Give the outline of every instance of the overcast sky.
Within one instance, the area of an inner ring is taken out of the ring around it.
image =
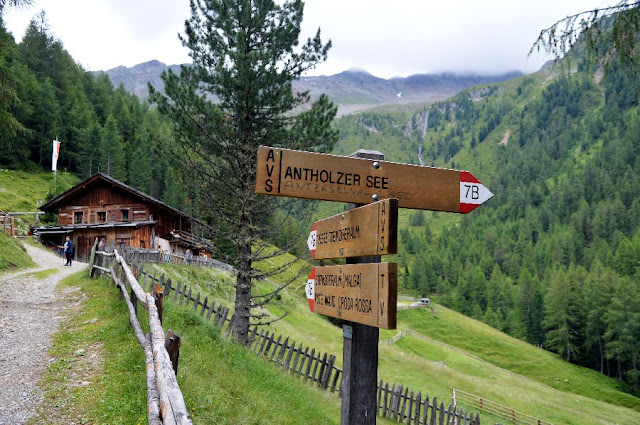
[[[303,37],[311,36],[319,26],[324,40],[331,39],[333,44],[328,60],[310,74],[330,75],[352,68],[360,68],[382,78],[444,71],[494,73],[517,70],[527,73],[535,71],[549,58],[541,54],[527,55],[539,32],[565,16],[585,10],[617,3],[617,0],[318,0],[306,0],[303,27]],[[19,43],[30,20],[41,11],[45,11],[51,34],[62,42],[73,58],[88,71],[107,70],[121,65],[130,66],[154,59],[170,64],[189,62],[188,51],[182,47],[176,35],[184,32],[184,22],[190,15],[189,0],[36,0],[30,8],[6,10],[4,16],[5,25]]]

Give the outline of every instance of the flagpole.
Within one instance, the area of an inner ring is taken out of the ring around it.
[[[52,170],[54,173],[54,186],[53,190],[54,196],[55,196],[57,188],[57,162],[59,154],[59,149],[60,143],[57,138],[53,141],[52,166]]]

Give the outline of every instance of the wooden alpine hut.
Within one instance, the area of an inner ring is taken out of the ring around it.
[[[89,257],[92,245],[96,237],[108,247],[129,246],[145,250],[170,252],[181,256],[189,249],[193,255],[210,254],[212,250],[211,242],[202,237],[202,231],[206,226],[198,220],[158,200],[103,173],[98,173],[73,187],[41,206],[40,210],[58,215],[58,225],[35,227],[31,231],[48,245],[61,245],[67,235],[71,236],[75,247],[75,258],[81,261]]]

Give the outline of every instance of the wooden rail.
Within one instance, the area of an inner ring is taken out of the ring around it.
[[[512,408],[506,407],[482,397],[465,392],[456,388],[452,388],[452,393],[453,401],[459,400],[477,409],[494,415],[507,420],[514,424],[531,425],[553,425],[548,422],[517,411]]]
[[[125,261],[115,249],[114,253],[96,252],[97,238],[90,256],[90,276],[94,275],[96,271],[103,272],[107,269],[113,282],[119,287],[127,305],[129,312],[130,321],[137,339],[145,353],[145,357],[147,376],[148,421],[150,425],[165,424],[190,425],[191,421],[187,412],[184,399],[177,383],[174,366],[165,347],[166,339],[154,296],[144,290]],[[143,332],[137,318],[136,307],[138,300],[148,312],[149,326],[150,332],[146,336]],[[105,258],[114,257],[110,268],[93,265],[98,256],[103,263]],[[126,281],[131,290],[130,298],[122,277],[126,277]]]

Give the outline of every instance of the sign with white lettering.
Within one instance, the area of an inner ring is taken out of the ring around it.
[[[334,266],[313,267],[306,285],[306,294],[311,311],[320,314],[384,329],[396,329],[397,291],[397,263],[365,263]]]
[[[258,150],[255,193],[260,194],[322,200],[369,204],[372,200],[394,198],[398,199],[399,207],[461,213],[468,213],[491,198],[493,194],[470,173],[466,171],[412,165],[291,150],[261,146]]]
[[[312,258],[318,260],[322,259],[356,257],[361,256],[395,254],[397,250],[397,235],[398,201],[394,199],[386,199],[315,222],[309,235],[307,242]]]

